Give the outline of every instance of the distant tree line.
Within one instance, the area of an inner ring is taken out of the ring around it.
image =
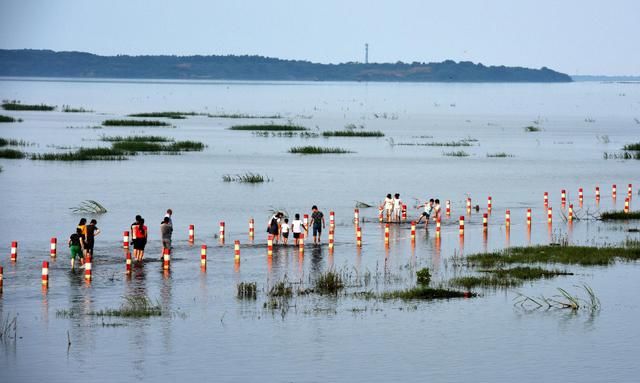
[[[186,79],[235,80],[287,80],[310,81],[377,81],[412,82],[571,82],[571,76],[543,67],[538,69],[498,66],[487,66],[466,61],[458,62],[448,60],[438,63],[358,63],[322,64],[298,60],[285,60],[260,56],[243,55],[209,56],[130,56],[126,55],[102,56],[81,52],[56,52],[49,50],[0,50],[0,76],[69,77],[94,78]]]

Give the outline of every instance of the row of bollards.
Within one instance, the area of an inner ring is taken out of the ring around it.
[[[129,231],[123,231],[123,247],[125,251],[126,265],[125,273],[131,275],[132,259],[129,250]],[[335,214],[332,210],[329,215],[329,231],[328,240],[329,250],[332,254],[335,244]],[[359,209],[355,208],[354,216],[356,239],[356,247],[361,248],[363,243],[362,236],[362,229],[359,224],[360,220]],[[487,199],[487,212],[482,215],[482,226],[485,237],[488,230],[488,224],[489,216],[492,210],[492,198],[490,195]],[[84,279],[90,283],[92,277],[92,258],[89,253],[84,260]],[[543,198],[547,212],[547,222],[551,228],[553,221],[553,210],[549,203],[549,193],[544,191]],[[49,262],[43,260],[41,278],[43,288],[49,286]],[[163,270],[168,271],[171,265],[171,249],[163,249]],[[628,184],[624,207],[625,214],[629,212],[633,189],[632,184]],[[18,254],[18,241],[11,241],[11,247],[10,258],[12,262],[17,262]],[[207,245],[201,245],[201,268],[206,270],[207,260]],[[240,240],[234,240],[234,259],[236,264],[240,264]],[[386,223],[384,227],[384,241],[385,247],[390,247],[390,224]],[[50,241],[50,257],[55,258],[57,254],[57,238],[53,237]],[[462,242],[465,232],[465,215],[460,215],[459,220],[459,233]],[[219,221],[219,241],[224,244],[225,236],[225,221]],[[411,221],[410,242],[415,246],[416,236],[416,221]],[[274,235],[269,235],[267,241],[267,253],[270,258],[273,254],[273,247]],[[505,217],[505,228],[509,233],[511,222],[511,210],[506,208]],[[572,223],[574,219],[574,204],[568,204],[567,222]],[[436,240],[440,240],[441,228],[441,220],[439,214],[436,218]],[[302,232],[298,244],[300,256],[304,254],[304,246],[305,232]],[[531,230],[532,218],[532,209],[527,207],[526,220],[528,230]],[[254,220],[252,217],[249,221],[249,236],[252,241],[255,234]],[[190,244],[195,241],[195,226],[191,224],[188,231]],[[560,194],[563,210],[567,202],[567,191],[563,188]],[[578,201],[582,204],[584,197],[583,188],[578,188]],[[471,211],[471,197],[466,197],[466,210],[469,215]],[[598,203],[600,199],[600,187],[595,186],[595,198]],[[614,183],[611,190],[611,195],[614,200],[617,195],[617,188]],[[0,293],[3,286],[3,269],[0,265]],[[451,210],[450,200],[446,200],[446,213],[449,217]],[[406,205],[402,205],[402,220],[406,222]],[[382,223],[382,210],[379,209],[379,219]],[[308,215],[304,214],[304,221],[308,225]]]

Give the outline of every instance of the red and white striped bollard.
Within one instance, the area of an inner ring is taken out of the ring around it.
[[[48,261],[44,261],[43,260],[42,265],[41,282],[43,287],[48,287],[49,277],[49,263]]]
[[[188,233],[189,239],[188,239],[190,243],[193,243],[195,239],[195,228],[194,224],[190,224],[189,226]]]
[[[50,241],[50,256],[54,258],[57,256],[57,239],[56,237],[52,237]]]
[[[124,231],[123,234],[123,249],[129,249],[129,242],[130,244],[129,237],[129,231]]]
[[[17,261],[18,251],[18,242],[16,241],[12,241],[11,246],[10,258],[11,262],[15,262]]]

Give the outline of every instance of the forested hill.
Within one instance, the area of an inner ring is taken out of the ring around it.
[[[102,78],[181,79],[236,80],[287,80],[310,81],[391,81],[414,82],[568,82],[572,81],[570,76],[546,68],[532,69],[519,67],[487,66],[470,62],[456,62],[449,60],[439,63],[358,63],[322,64],[296,60],[284,60],[259,56],[101,56],[80,52],[56,52],[48,50],[0,50],[0,76],[63,77]]]

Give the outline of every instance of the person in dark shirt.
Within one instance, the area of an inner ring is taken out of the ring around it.
[[[70,236],[68,243],[70,251],[70,256],[71,268],[73,271],[75,264],[75,259],[81,257],[83,245],[83,238],[82,229],[78,228],[77,227],[77,231]]]
[[[322,230],[325,226],[325,222],[323,214],[321,211],[320,212],[315,204],[312,208],[311,225],[313,230],[313,234],[314,244],[320,244],[321,240],[321,234]]]
[[[92,257],[94,248],[94,240],[96,236],[100,234],[100,230],[96,227],[97,221],[94,219],[92,219],[89,225],[86,226],[86,232],[85,249],[86,255]]]

